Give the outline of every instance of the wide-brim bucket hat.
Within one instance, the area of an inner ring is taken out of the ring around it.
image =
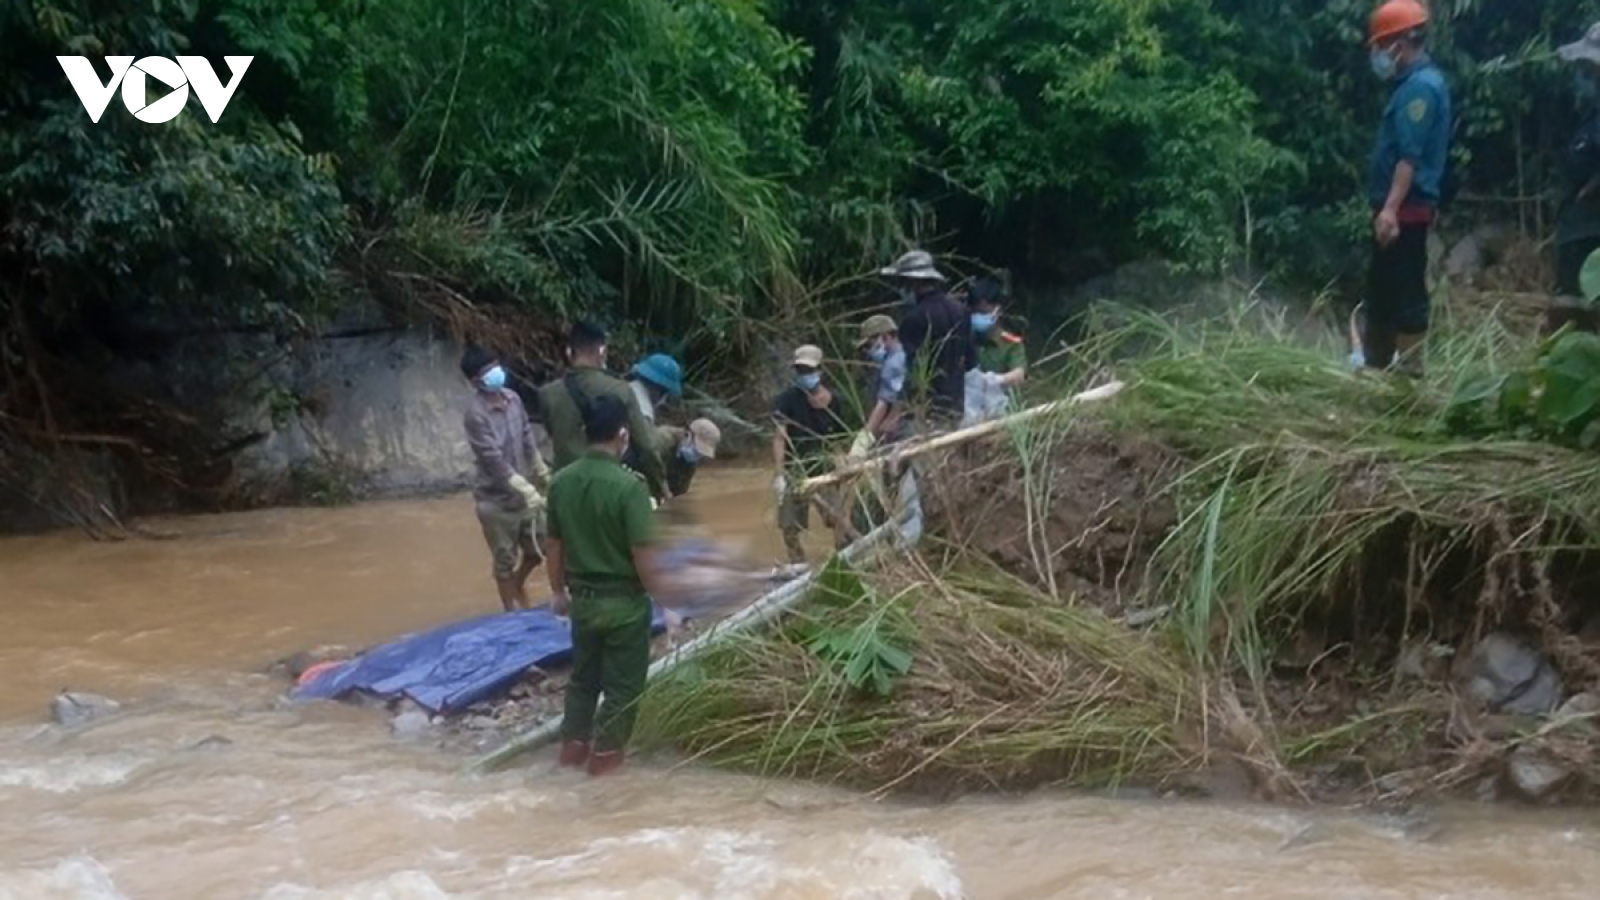
[[[885,277],[916,281],[926,281],[943,283],[947,280],[946,276],[936,268],[932,255],[924,250],[912,250],[902,255],[892,265],[879,269],[879,274]]]
[[[632,374],[655,385],[675,397],[682,396],[682,373],[680,364],[670,356],[663,354],[652,354],[635,364],[632,370]]]

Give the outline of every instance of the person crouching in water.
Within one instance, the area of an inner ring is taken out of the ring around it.
[[[493,575],[504,611],[532,608],[526,592],[526,581],[543,559],[538,540],[544,531],[544,502],[533,482],[548,485],[550,472],[538,449],[523,402],[515,392],[506,388],[506,372],[494,355],[482,348],[469,345],[461,361],[461,371],[475,389],[464,415],[464,429],[476,463],[473,491],[477,515],[493,559]]]
[[[656,444],[664,459],[668,489],[672,497],[679,497],[687,493],[702,461],[715,460],[721,437],[720,429],[707,418],[696,418],[685,428],[674,426],[658,426],[656,430]]]
[[[637,717],[637,704],[644,690],[650,659],[652,596],[662,599],[656,565],[656,535],[650,493],[644,482],[620,463],[629,443],[627,405],[613,395],[594,396],[584,420],[589,452],[554,476],[548,499],[548,571],[555,613],[571,615],[574,665],[566,693],[559,763],[566,766],[586,765],[589,775],[607,774],[619,768]]]

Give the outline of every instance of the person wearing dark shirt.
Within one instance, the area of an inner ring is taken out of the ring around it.
[[[925,251],[914,250],[902,255],[893,265],[880,269],[880,274],[914,297],[914,302],[899,324],[898,333],[906,354],[910,381],[909,401],[915,406],[925,406],[928,417],[937,423],[950,424],[960,419],[964,408],[965,373],[977,363],[967,309],[945,292],[946,277],[935,267],[933,257]]]
[[[842,417],[840,400],[824,382],[822,375],[823,352],[816,346],[807,345],[798,348],[793,357],[794,382],[778,396],[774,414],[776,430],[772,449],[776,472],[774,489],[778,502],[778,521],[790,563],[806,562],[800,535],[809,528],[809,507],[815,502],[828,527],[837,529],[839,523],[826,498],[814,496],[808,498],[793,490],[800,481],[823,473],[827,469],[829,444],[848,432]]]

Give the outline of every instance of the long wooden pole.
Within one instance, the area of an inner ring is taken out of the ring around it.
[[[796,485],[796,490],[804,493],[854,478],[880,469],[892,463],[961,444],[1004,431],[1010,428],[1053,415],[1080,404],[1105,400],[1118,394],[1125,386],[1122,381],[1114,381],[1107,384],[1060,400],[1034,407],[977,425],[917,442],[901,445],[882,455],[840,468],[829,474],[813,477]]]
[[[737,613],[713,625],[710,629],[656,661],[648,671],[647,680],[658,678],[737,633],[748,630],[771,620],[803,599],[818,573],[814,571],[776,588]],[[469,763],[466,771],[480,774],[493,771],[520,755],[555,740],[559,735],[563,717],[558,715],[527,732],[512,738],[499,748]],[[847,563],[858,563],[879,549],[898,531],[892,523],[879,526],[841,550],[840,555]]]

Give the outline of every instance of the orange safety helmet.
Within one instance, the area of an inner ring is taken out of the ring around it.
[[[1376,44],[1385,39],[1403,34],[1426,25],[1429,20],[1429,14],[1425,5],[1417,0],[1386,0],[1372,14],[1369,24],[1369,44]]]

